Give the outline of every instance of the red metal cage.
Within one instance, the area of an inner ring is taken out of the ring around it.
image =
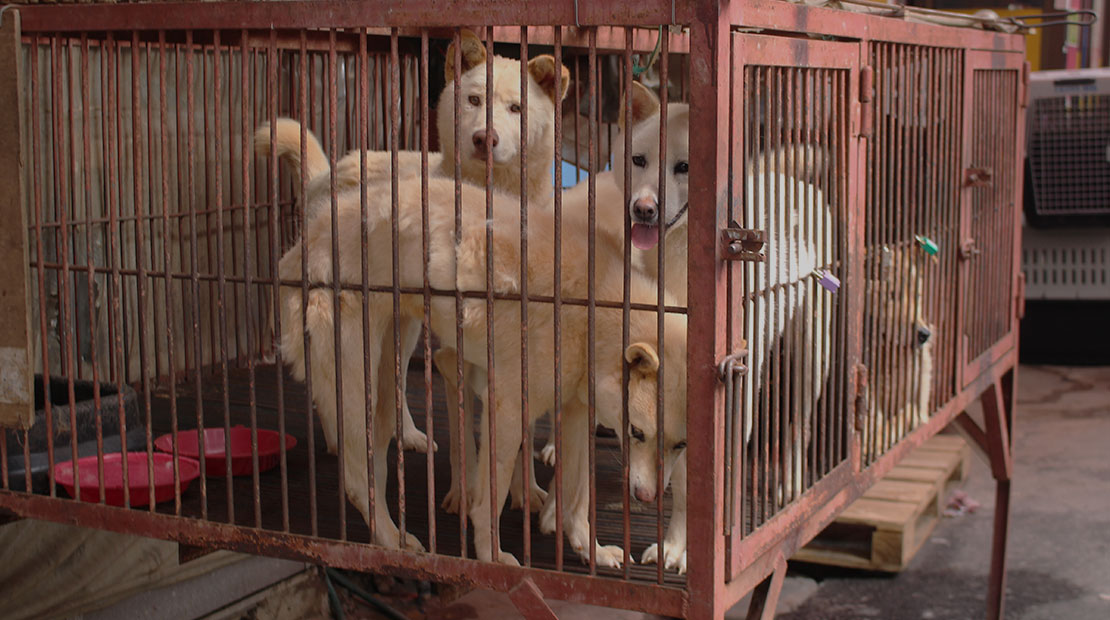
[[[6,513],[222,548],[509,591],[522,610],[542,608],[542,596],[693,618],[716,618],[755,587],[752,611],[769,618],[790,556],[915,447],[954,421],[989,454],[998,489],[988,617],[1001,617],[1011,461],[1009,433],[1017,356],[1022,149],[1027,75],[1020,36],[768,0],[610,3],[487,1],[373,3],[314,1],[7,8],[0,23],[0,108],[20,111],[0,122],[2,211],[11,223],[1,245],[5,398],[0,404],[0,509]],[[493,104],[470,137],[459,126],[466,106],[495,99],[511,91],[515,177],[500,181]],[[156,479],[156,438],[165,433],[173,500],[158,503],[153,484],[123,491],[122,507],[109,505],[104,457],[123,450],[122,479]],[[650,182],[657,250],[640,252],[636,184],[646,154],[659,159]],[[250,428],[247,477],[222,464],[235,424]],[[408,408],[414,423],[440,446],[421,455],[379,442],[388,435],[409,441]],[[275,146],[283,116],[299,123],[298,151],[255,153],[256,139]],[[197,481],[185,480],[181,433],[200,433]],[[96,469],[73,477],[97,493],[59,491],[55,464]],[[513,462],[516,509],[497,505]],[[460,95],[463,74],[478,71],[484,90]],[[309,134],[321,140],[323,172],[312,170]],[[676,543],[684,547],[679,575],[662,560]],[[962,412],[977,398],[984,404],[983,425]],[[290,441],[259,442],[259,429],[293,437]],[[505,550],[522,566],[482,561]],[[532,460],[547,439],[553,467]],[[656,565],[632,563],[651,547],[659,553]],[[533,477],[549,483],[546,496],[527,489]],[[449,487],[458,517],[439,507]],[[435,270],[450,255],[453,281]],[[459,252],[475,246],[473,272]],[[473,140],[474,162],[459,154]]]

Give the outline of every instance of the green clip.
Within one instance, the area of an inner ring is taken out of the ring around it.
[[[930,256],[936,256],[939,252],[939,246],[932,240],[926,237],[916,234],[915,239],[922,249]]]
[[[638,59],[633,64],[633,76],[638,77],[655,63],[659,54],[661,41],[665,34],[663,27],[660,26],[657,40],[654,48],[649,57],[644,65],[640,65]]]

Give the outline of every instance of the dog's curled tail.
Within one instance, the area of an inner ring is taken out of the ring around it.
[[[276,142],[271,145],[271,128],[269,122],[264,123],[255,131],[254,140],[256,154],[261,157],[269,157],[273,146],[278,158],[287,163],[299,178],[301,167],[301,126],[298,121],[288,118],[277,118],[276,123]],[[305,159],[304,163],[308,180],[329,171],[330,164],[316,136],[310,131],[305,131]]]

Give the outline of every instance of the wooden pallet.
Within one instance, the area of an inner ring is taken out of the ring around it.
[[[859,499],[851,505],[831,524],[792,558],[798,561],[878,571],[898,572],[905,567],[927,539],[940,519],[948,493],[967,477],[971,450],[961,436],[939,435],[930,439],[907,456]]]

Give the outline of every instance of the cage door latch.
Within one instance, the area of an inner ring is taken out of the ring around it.
[[[721,230],[722,248],[723,258],[727,260],[750,261],[764,261],[766,257],[763,251],[765,240],[765,231],[743,228],[733,219],[727,227]]]
[[[724,357],[718,365],[718,378],[723,383],[727,382],[729,379],[737,375],[742,376],[747,374],[748,368],[746,362],[748,355],[747,349],[740,349]]]
[[[981,250],[977,247],[975,239],[971,238],[967,238],[962,243],[959,250],[959,255],[962,260],[970,260],[981,254]]]

